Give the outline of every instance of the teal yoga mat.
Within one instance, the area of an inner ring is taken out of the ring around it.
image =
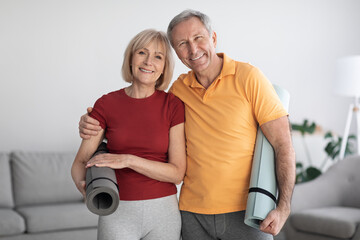
[[[250,182],[249,191],[245,216],[245,224],[258,229],[261,221],[265,219],[268,213],[276,208],[277,189],[274,151],[271,145],[263,134],[259,126],[257,133]],[[288,92],[278,86],[274,85],[274,87],[285,109],[288,110],[290,96]]]

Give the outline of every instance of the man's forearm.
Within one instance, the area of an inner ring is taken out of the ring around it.
[[[276,156],[276,172],[279,192],[278,203],[278,207],[288,209],[290,212],[290,207],[291,199],[295,183],[296,176],[295,153],[291,143],[289,143],[288,146],[282,146],[275,152]]]

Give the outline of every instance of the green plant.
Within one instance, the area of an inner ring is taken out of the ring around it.
[[[329,130],[327,133],[326,131],[324,138],[329,141],[328,142],[324,150],[326,151],[327,157],[326,157],[321,165],[321,168],[323,168],[328,160],[329,159],[333,160],[337,159],[340,153],[340,151],[342,143],[342,137],[338,136],[339,137],[333,136],[333,135]],[[354,141],[356,141],[356,136],[354,135],[349,135],[346,145],[345,150],[345,156],[350,155],[355,152],[354,145]]]
[[[309,164],[313,166],[312,161],[308,147],[305,141],[305,134],[312,134],[315,132],[316,126],[315,122],[312,122],[310,125],[307,119],[305,119],[303,123],[301,125],[297,124],[291,124],[292,130],[294,131],[298,131],[300,132],[302,137],[302,141],[305,151]]]
[[[298,183],[310,181],[316,178],[322,174],[322,171],[316,167],[310,166],[306,168],[304,168],[302,163],[298,162],[296,164],[297,175],[296,173],[296,183]]]
[[[315,122],[309,123],[310,122],[306,119],[305,119],[302,124],[291,124],[292,128],[293,131],[297,131],[301,133],[301,137],[308,163],[309,163],[309,167],[305,168],[302,162],[297,162],[296,165],[296,183],[304,182],[312,180],[321,175],[321,170],[313,166],[313,164],[309,150],[305,140],[305,135],[308,134],[312,134],[316,131],[316,126]]]
[[[316,125],[315,122],[309,124],[309,122],[306,118],[303,123],[301,125],[297,124],[291,124],[292,128],[292,130],[297,131],[299,131],[303,137],[306,133],[312,134],[314,133],[316,129]]]
[[[293,131],[299,131],[302,137],[302,141],[306,154],[309,165],[306,169],[302,162],[296,162],[296,183],[306,182],[314,179],[321,175],[325,165],[329,159],[333,160],[333,161],[337,159],[339,155],[342,142],[342,137],[338,136],[339,137],[333,136],[332,132],[326,132],[324,137],[328,142],[324,149],[327,156],[326,157],[321,164],[319,169],[313,165],[313,164],[308,147],[305,140],[305,135],[314,133],[317,126],[314,122],[310,123],[306,118],[302,124],[291,124]],[[354,153],[354,148],[353,141],[356,140],[355,135],[350,135],[347,140],[346,148],[345,152],[345,156]]]

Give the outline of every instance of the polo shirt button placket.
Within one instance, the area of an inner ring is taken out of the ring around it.
[[[203,97],[203,101],[204,103],[208,95],[209,94],[208,89],[202,88],[202,94],[203,92],[202,96],[203,95],[202,99]]]

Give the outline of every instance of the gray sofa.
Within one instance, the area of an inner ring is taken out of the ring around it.
[[[296,185],[294,191],[292,202],[292,211],[290,216],[283,229],[287,240],[326,240],[345,239],[360,240],[360,156],[350,157],[336,163],[323,174],[316,179],[312,181]]]
[[[78,191],[72,181],[70,171],[75,154],[71,153],[22,152],[21,151],[9,153],[0,153],[0,240],[62,240],[67,239],[78,240],[95,240],[97,237],[97,225],[98,217],[90,212],[87,208],[80,193]]]

